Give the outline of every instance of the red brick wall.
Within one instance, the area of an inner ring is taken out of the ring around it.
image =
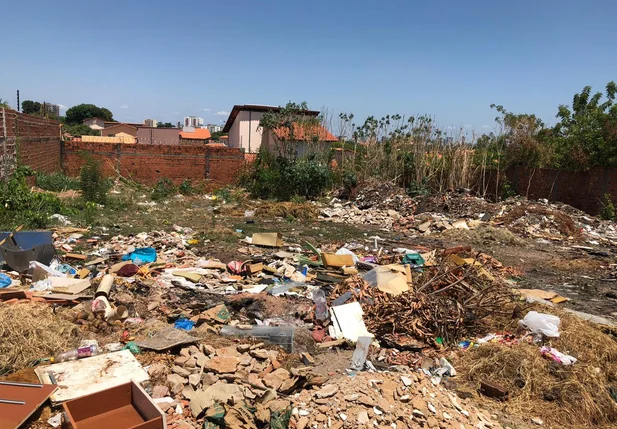
[[[244,163],[243,153],[238,149],[216,146],[211,147],[207,145],[196,146],[125,144],[93,143],[86,143],[74,140],[65,142],[64,151],[64,165],[65,173],[70,176],[77,176],[84,162],[81,152],[87,153],[99,162],[104,174],[108,176],[115,176],[117,170],[123,177],[148,185],[154,185],[159,179],[167,178],[178,184],[187,179],[197,182],[209,180],[217,184],[231,184],[235,179],[237,173]]]
[[[10,174],[17,165],[27,165],[36,170],[50,173],[61,171],[61,143],[59,122],[36,116],[28,115],[12,110],[5,110],[4,117],[0,109],[0,159],[2,170]],[[4,137],[6,132],[6,140]]]
[[[611,194],[613,202],[617,203],[617,168],[596,168],[586,172],[576,172],[539,169],[530,169],[522,167],[514,167],[507,170],[506,174],[509,181],[518,193],[531,199],[547,198],[551,201],[558,201],[568,204],[592,214],[596,214],[600,211],[605,193]]]

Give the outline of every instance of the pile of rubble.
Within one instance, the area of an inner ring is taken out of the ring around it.
[[[152,387],[152,396],[163,411],[169,414],[168,423],[172,423],[176,427],[201,427],[210,423],[214,428],[221,424],[227,427],[254,428],[268,424],[276,428],[276,421],[290,419],[283,415],[291,413],[290,401],[285,399],[290,394],[300,389],[306,389],[323,384],[328,378],[313,373],[310,368],[305,367],[285,369],[278,360],[280,353],[275,350],[266,350],[263,343],[251,344],[241,344],[218,348],[202,343],[199,347],[193,346],[181,349],[179,356],[175,358],[171,367],[160,362],[150,365],[148,371],[152,377],[162,381]]]
[[[398,373],[360,373],[330,381],[318,390],[305,390],[293,397],[295,428],[300,429],[312,427],[340,428],[345,427],[393,427],[400,429],[421,427],[459,429],[463,427],[486,428],[502,428],[495,416],[474,406],[467,400],[459,398],[453,393],[434,383],[423,373],[407,372]]]
[[[27,269],[4,270],[0,275],[7,288],[0,288],[0,305],[40,302],[54,307],[54,314],[79,326],[80,348],[53,356],[30,356],[22,361],[36,361],[39,381],[59,385],[65,402],[84,395],[82,387],[71,384],[70,374],[85,374],[91,386],[103,386],[116,376],[122,382],[135,372],[171,429],[232,427],[247,428],[369,427],[500,428],[496,418],[446,389],[446,380],[457,375],[454,368],[443,356],[465,338],[486,335],[491,316],[515,317],[512,310],[519,302],[506,278],[516,273],[496,260],[467,246],[433,249],[417,246],[401,247],[359,244],[340,247],[328,244],[318,247],[306,242],[285,242],[281,233],[256,233],[239,241],[238,251],[246,260],[217,260],[197,249],[201,238],[191,229],[174,225],[171,232],[161,231],[105,239],[74,228],[59,229],[49,244],[56,254],[31,252]],[[413,216],[414,202],[403,194],[377,202],[378,193],[371,191],[360,195],[361,204],[335,202],[327,215],[345,222],[369,223],[425,235],[452,229],[470,229],[489,222],[515,228],[507,219],[508,211],[495,219],[486,213],[454,220],[431,212]],[[324,364],[343,356],[344,363],[331,368]]]

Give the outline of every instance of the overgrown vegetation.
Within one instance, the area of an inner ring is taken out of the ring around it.
[[[81,189],[80,180],[70,177],[58,172],[49,174],[41,172],[37,172],[35,176],[36,180],[35,182],[36,186],[46,191],[59,192],[63,192],[69,190],[77,190]]]
[[[193,186],[190,180],[186,179],[179,185],[178,190],[182,195],[188,196],[193,194],[197,191]]]
[[[612,201],[610,194],[605,194],[603,203],[602,201],[602,206],[599,214],[600,218],[604,220],[610,220],[612,221],[617,220],[617,212],[614,204]]]
[[[82,157],[84,157],[85,162],[81,169],[80,178],[80,186],[83,199],[87,202],[92,202],[100,204],[105,204],[107,197],[107,193],[110,187],[109,181],[103,177],[98,163],[92,157],[85,153],[81,153]]]
[[[167,178],[161,178],[154,187],[151,194],[151,199],[156,201],[168,198],[174,194],[176,190],[171,180]]]
[[[338,130],[344,140],[331,144],[325,144],[322,131],[325,118],[309,110],[306,103],[290,103],[278,110],[266,113],[261,122],[268,154],[260,153],[252,168],[242,176],[243,182],[255,197],[288,199],[295,194],[313,198],[322,194],[330,184],[350,190],[354,183],[372,179],[396,182],[414,195],[471,187],[483,195],[511,196],[515,190],[504,180],[506,168],[517,165],[532,168],[545,168],[581,171],[597,167],[617,167],[617,84],[609,81],[603,93],[592,94],[589,85],[573,96],[572,106],[560,105],[557,112],[558,123],[550,127],[534,114],[515,114],[498,105],[491,106],[498,114],[496,121],[498,131],[469,139],[465,134],[448,135],[437,127],[433,118],[427,115],[407,116],[395,114],[378,118],[371,116],[361,125],[355,125],[353,114],[339,114]]]
[[[299,196],[311,199],[321,196],[330,186],[332,178],[332,173],[326,164],[315,159],[289,159],[282,156],[275,156],[264,149],[260,153],[253,165],[241,178],[241,183],[254,196],[264,199],[288,200],[294,196]]]
[[[11,230],[20,225],[23,225],[28,228],[46,228],[51,222],[51,216],[54,214],[70,215],[70,210],[63,205],[59,198],[49,193],[43,192],[33,192],[26,182],[26,177],[32,175],[33,171],[28,167],[19,167],[11,177],[5,181],[0,181],[0,224],[3,229]]]

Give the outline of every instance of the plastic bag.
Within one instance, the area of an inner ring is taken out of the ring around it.
[[[344,247],[341,247],[341,248],[337,250],[335,254],[338,255],[348,255],[352,256],[354,263],[356,263],[360,261],[359,257],[353,252],[350,250]]]
[[[122,259],[123,261],[132,260],[135,265],[141,265],[149,263],[155,262],[157,258],[156,250],[150,246],[145,248],[139,248],[129,254],[123,256]]]
[[[560,336],[559,332],[560,318],[553,315],[543,313],[539,313],[535,311],[531,311],[523,318],[525,319],[519,321],[519,325],[523,326],[535,333],[540,333],[548,337],[558,337]]]
[[[175,321],[174,326],[177,329],[188,331],[192,329],[193,329],[195,322],[189,320],[184,318],[182,318]]]
[[[4,274],[0,273],[0,288],[4,288],[9,287],[12,283],[12,279],[8,276]]]

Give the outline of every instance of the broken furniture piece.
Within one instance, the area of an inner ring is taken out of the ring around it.
[[[42,405],[57,388],[57,386],[49,384],[35,384],[4,381],[0,383],[0,428],[7,429],[17,429]]]
[[[63,406],[69,424],[72,429],[103,429],[107,428],[122,429],[166,429],[166,416],[158,407],[139,384],[132,381],[131,382],[89,395],[65,402]]]

